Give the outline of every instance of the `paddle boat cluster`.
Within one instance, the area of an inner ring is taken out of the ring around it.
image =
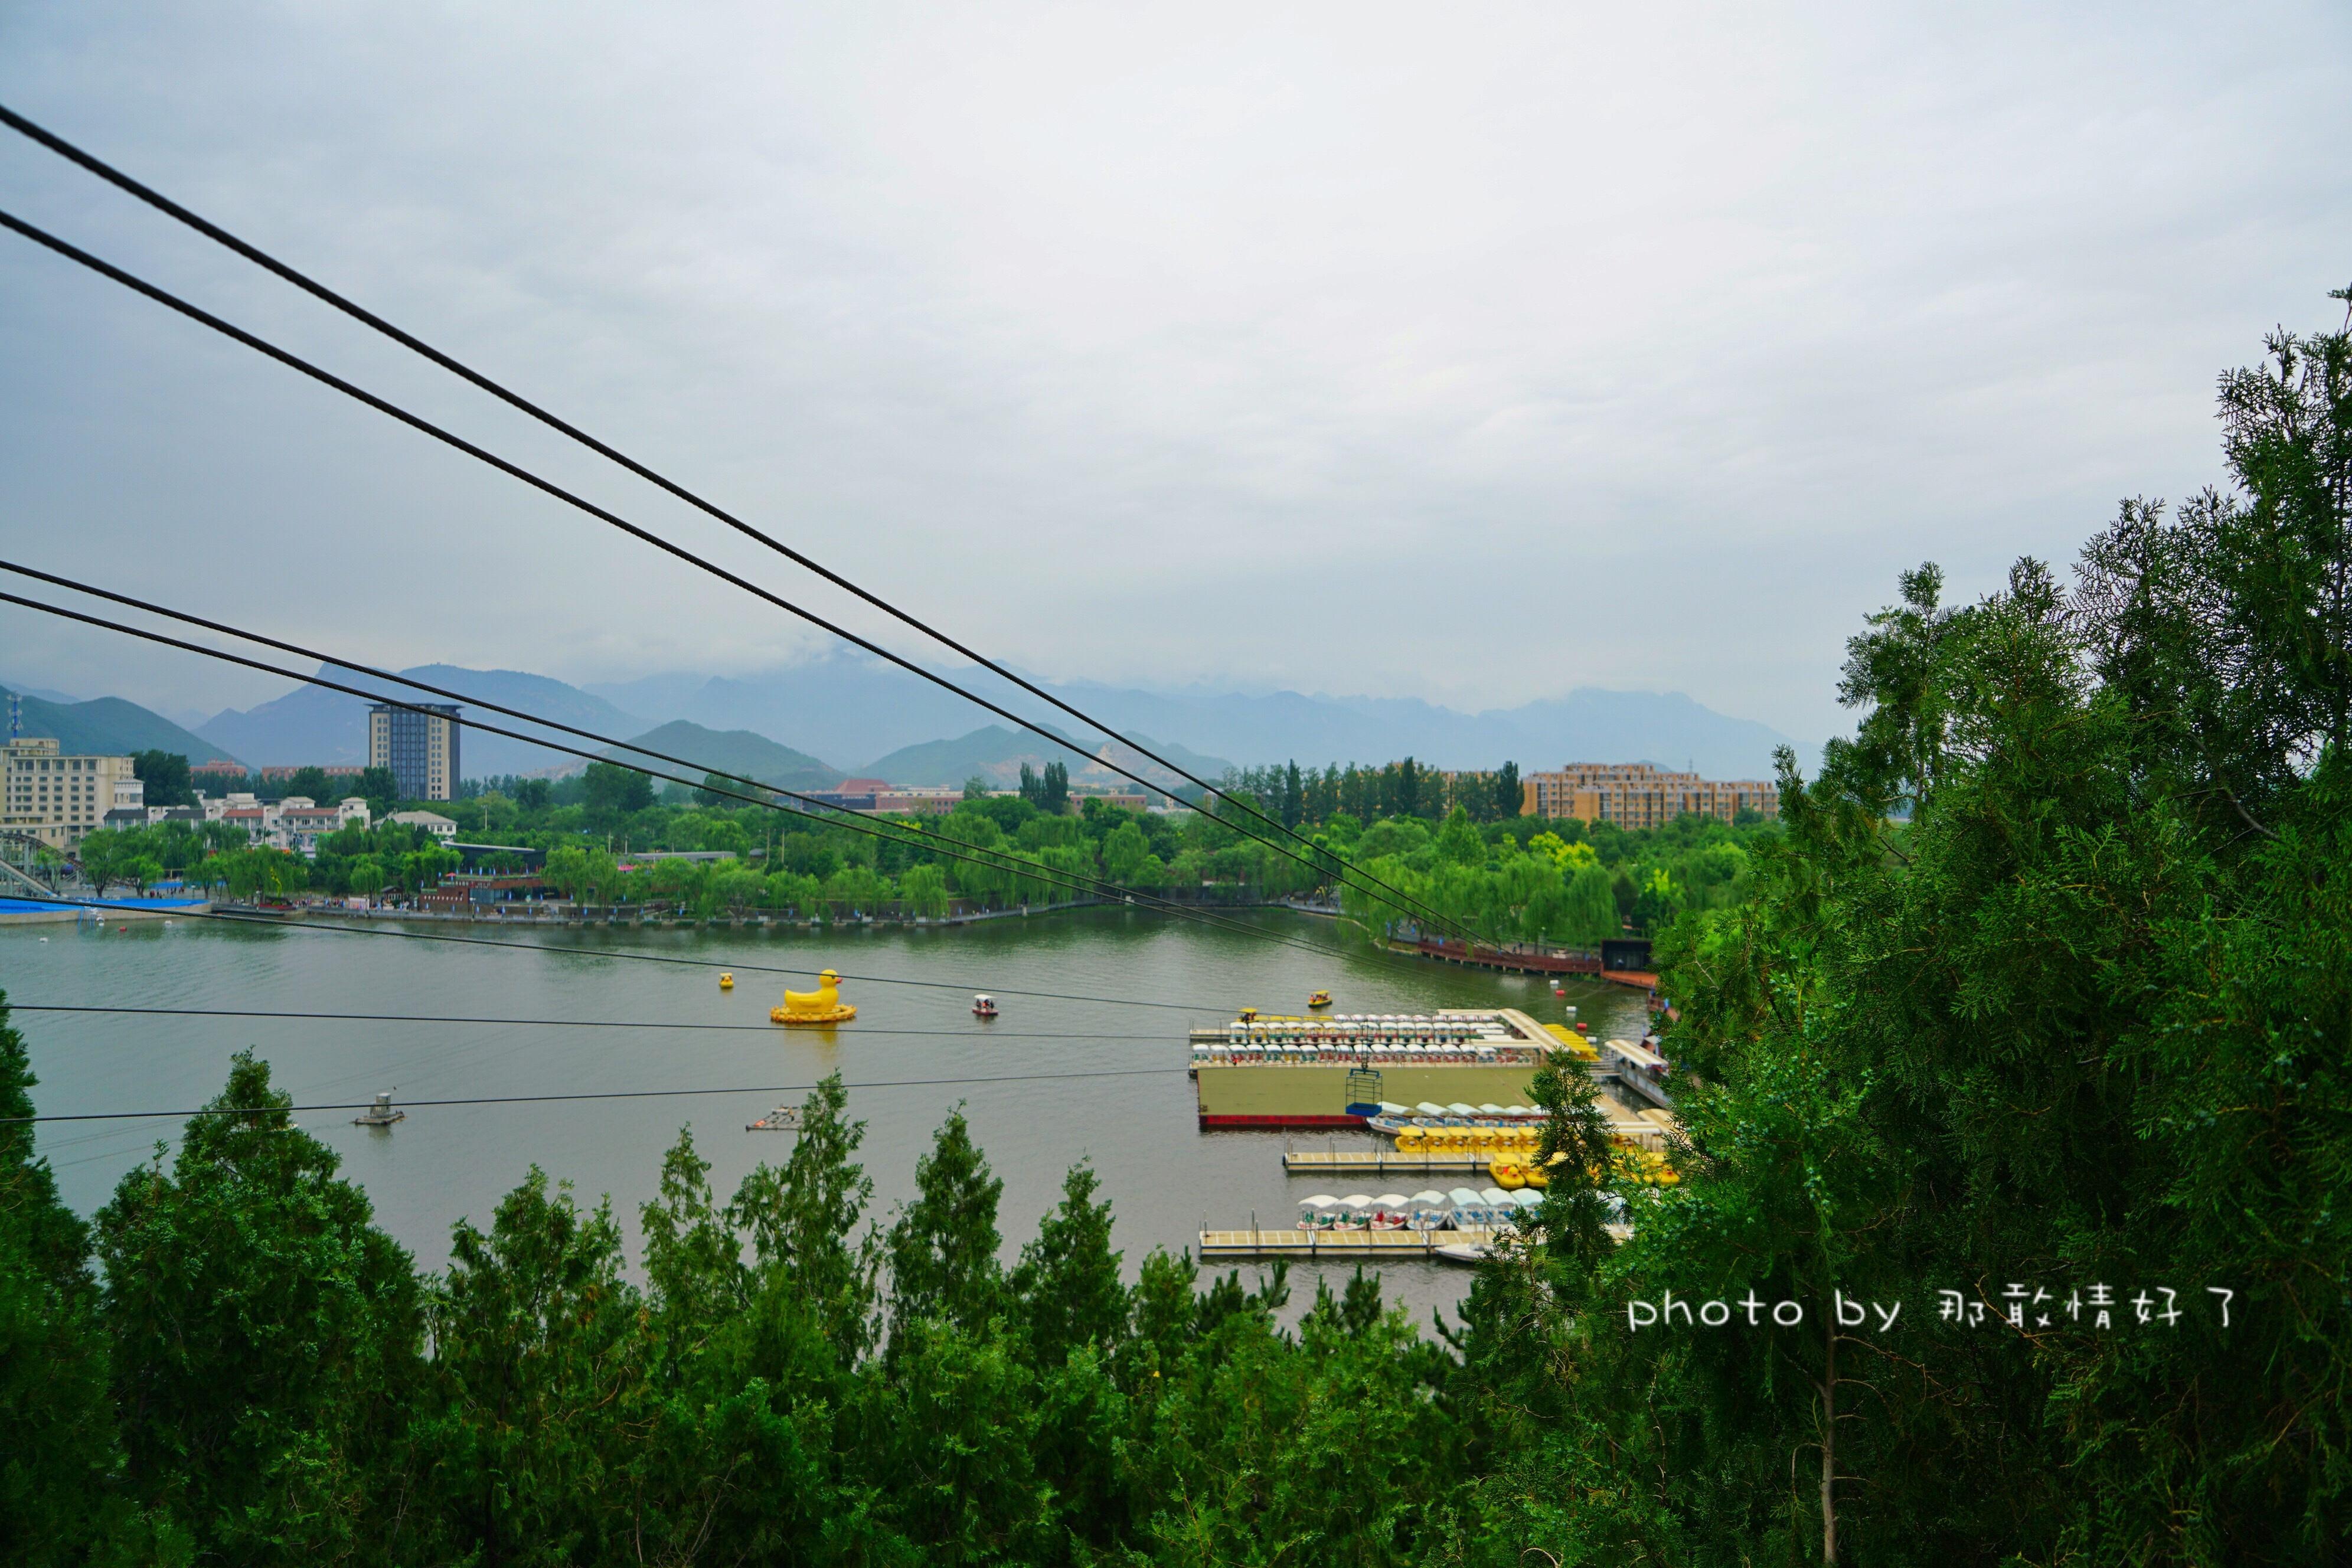
[[[1412,1194],[1353,1194],[1339,1197],[1320,1194],[1299,1200],[1298,1229],[1310,1231],[1390,1230],[1439,1231],[1453,1229],[1486,1229],[1501,1226],[1529,1223],[1542,1198],[1534,1192],[1461,1187],[1448,1192],[1427,1190]]]
[[[1402,1139],[1409,1131],[1426,1137],[1446,1131],[1476,1128],[1500,1129],[1541,1125],[1548,1114],[1542,1108],[1521,1104],[1421,1102],[1412,1106],[1382,1100],[1366,1124],[1372,1131]],[[1461,1147],[1444,1143],[1434,1147]],[[1402,1150],[1407,1146],[1401,1141],[1397,1146]]]

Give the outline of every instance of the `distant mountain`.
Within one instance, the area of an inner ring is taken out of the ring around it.
[[[64,706],[75,705],[86,700],[79,697],[27,684],[19,685],[0,681],[0,692],[13,691],[24,697],[36,698],[49,703]]]
[[[686,721],[674,721],[650,731],[630,737],[630,744],[691,761],[694,773],[720,773],[758,781],[779,788],[801,791],[830,790],[848,775],[820,760],[745,730],[717,731]],[[676,773],[688,771],[630,755],[619,748],[607,748],[601,754]]]
[[[897,749],[860,769],[857,776],[878,778],[910,788],[957,787],[974,775],[985,777],[996,787],[1013,787],[1024,762],[1040,771],[1048,760],[1068,760],[1068,753],[1031,734],[992,724],[950,740],[936,740]]]
[[[961,734],[988,717],[983,710],[935,685],[861,654],[845,653],[749,677],[731,678],[686,674],[657,676],[624,683],[588,685],[584,689],[637,713],[683,718],[714,729],[748,729],[813,754],[843,758],[875,757],[914,744]],[[1027,712],[1037,707],[1034,699],[1003,689],[993,678],[979,675],[1010,708]],[[952,678],[969,685],[975,671],[957,670]]]
[[[308,685],[248,710],[227,710],[206,721],[198,731],[258,765],[365,763],[368,702],[323,688]],[[408,679],[423,680],[608,736],[629,737],[645,731],[649,721],[560,680],[524,672],[428,665],[399,672]],[[528,742],[467,729],[460,739],[460,772],[466,778],[540,772],[573,761],[564,754]],[[405,700],[440,702],[439,697],[325,665],[320,674]],[[547,734],[563,743],[595,750],[593,743],[483,710],[467,715],[528,734]]]
[[[1251,763],[1381,763],[1409,754],[1442,768],[1489,768],[1516,760],[1524,770],[1557,767],[1570,761],[1648,761],[1718,778],[1769,777],[1773,748],[1790,742],[1766,725],[1714,712],[1682,693],[1632,693],[1587,689],[1509,709],[1470,714],[1414,700],[1195,689],[1166,693],[1080,683],[1047,689],[1129,735],[1176,736],[1198,752]],[[747,678],[667,675],[590,690],[640,711],[670,710],[713,728],[748,728],[826,756],[882,758],[866,770],[878,773],[898,752],[950,734],[966,741],[979,710],[924,680],[869,658],[844,655]],[[1095,747],[1081,727],[979,671],[947,672],[1018,711],[1054,721]],[[1016,770],[1022,756],[1008,752],[1003,759]]]
[[[977,774],[1001,789],[1015,785],[1024,763],[1041,773],[1047,763],[1058,761],[1069,766],[1073,784],[1085,789],[1125,789],[1131,784],[1100,762],[1074,761],[1069,752],[1032,733],[992,724],[952,740],[930,742],[899,749],[858,770],[858,774],[913,787],[955,787]],[[1197,775],[1213,781],[1233,764],[1221,758],[1206,757],[1139,735],[1135,738]],[[1174,788],[1182,782],[1127,748],[1118,748],[1118,760],[1130,770],[1164,787]],[[1113,750],[1107,742],[1097,756]]]
[[[68,753],[127,754],[152,749],[184,754],[191,763],[245,760],[146,709],[125,700],[112,697],[60,704],[28,693],[20,693],[24,735],[57,739],[62,751]]]

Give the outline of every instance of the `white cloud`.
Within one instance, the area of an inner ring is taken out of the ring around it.
[[[61,7],[0,17],[0,97],[972,640],[1052,675],[1180,684],[1198,677],[1499,705],[1584,684],[1677,689],[1804,736],[1828,732],[1841,640],[1921,557],[1981,589],[2021,551],[2065,559],[2125,492],[2181,493],[2215,477],[2210,380],[2277,321],[2313,325],[2352,265],[2352,26],[2339,8],[1895,11],[1738,6],[1416,8],[343,7]],[[10,552],[383,661],[500,664],[577,678],[761,666],[806,642],[785,620],[14,242],[0,249],[0,537]],[[782,586],[796,574],[21,145],[0,147],[5,203]],[[58,646],[10,612],[0,673],[205,706],[220,678],[80,637]]]

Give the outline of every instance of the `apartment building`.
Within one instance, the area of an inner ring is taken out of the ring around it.
[[[1669,772],[1647,763],[1570,763],[1559,771],[1531,773],[1522,778],[1522,815],[1611,822],[1628,829],[1656,828],[1688,812],[1730,821],[1744,808],[1777,818],[1779,808],[1778,785],[1769,781],[1709,781],[1693,773]]]
[[[56,739],[19,737],[0,745],[0,830],[28,834],[57,849],[70,849],[104,823],[110,812],[143,807],[143,784],[135,776],[132,757],[63,754]]]
[[[458,706],[431,703],[411,707],[377,703],[370,709],[368,765],[390,770],[402,799],[451,801],[460,777]]]

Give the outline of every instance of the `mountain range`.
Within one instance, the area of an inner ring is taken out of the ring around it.
[[[16,689],[24,735],[56,738],[66,753],[128,754],[152,749],[184,754],[193,764],[214,760],[242,761],[229,752],[146,709],[122,699],[110,697],[81,701],[55,693],[41,696],[30,689]],[[0,703],[5,703],[11,689],[0,688]]]
[[[1216,690],[1152,691],[1088,683],[1060,684],[1036,683],[1131,736],[1175,736],[1220,772],[1225,757],[1246,763],[1383,762],[1410,754],[1441,768],[1491,768],[1516,760],[1523,770],[1555,767],[1571,760],[1648,761],[1719,778],[1769,777],[1773,748],[1791,742],[1766,725],[1714,712],[1682,693],[1639,693],[1585,689],[1507,709],[1469,714],[1418,700]],[[877,759],[847,767],[854,774],[894,777],[884,766],[904,750],[950,736],[971,741],[971,706],[928,681],[863,656],[840,655],[751,677],[656,676],[622,683],[591,683],[583,689],[629,711],[670,713],[713,728],[747,728],[821,757]],[[982,671],[942,671],[1009,708],[1083,733],[1082,728]],[[1165,743],[1146,742],[1181,763]]]
[[[975,773],[1009,784],[1022,764],[1070,760],[1074,784],[1116,783],[1099,759],[1115,749],[1030,696],[971,669],[941,672],[1013,710],[1052,721],[1098,759],[1082,763],[1038,736],[1000,722],[973,727],[974,707],[923,679],[864,657],[842,655],[747,678],[680,673],[581,687],[528,672],[428,665],[400,673],[593,732],[587,741],[477,709],[469,717],[601,754],[607,736],[637,741],[788,788],[823,788],[848,774],[919,786],[951,787]],[[1584,689],[1515,707],[1468,713],[1417,700],[1191,689],[1172,691],[1038,683],[1203,778],[1216,778],[1230,763],[1384,762],[1410,754],[1436,768],[1491,768],[1514,760],[1527,772],[1576,761],[1647,761],[1717,778],[1769,777],[1773,748],[1789,742],[1766,725],[1714,712],[1685,695]],[[54,732],[69,744],[118,751],[157,747],[261,765],[364,762],[365,701],[306,686],[246,710],[224,710],[191,731],[120,698],[68,703],[26,695],[27,733]],[[467,776],[574,772],[584,762],[527,740],[467,731],[461,745]],[[348,683],[373,689],[383,683],[345,672]],[[441,700],[430,691],[404,690],[413,700]]]

